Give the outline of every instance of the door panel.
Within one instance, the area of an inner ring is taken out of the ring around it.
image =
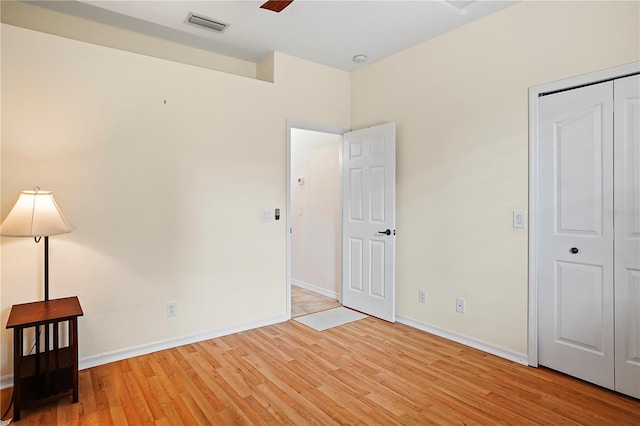
[[[362,293],[363,289],[363,243],[362,239],[349,237],[348,254],[348,279],[345,281],[348,285],[348,291]]]
[[[600,156],[602,151],[602,105],[598,104],[587,108],[566,120],[559,121],[553,124],[553,138],[556,148],[554,169],[557,208],[556,234],[577,234],[601,236],[602,218],[602,186],[598,184],[602,179],[602,165]],[[574,161],[577,157],[581,161]]]
[[[640,172],[640,76],[636,75],[614,81],[615,114],[614,132],[615,136],[614,161],[616,187],[615,192],[615,205],[613,211],[609,213],[614,217],[615,233],[615,269],[616,363],[616,390],[640,399]]]
[[[588,265],[556,261],[556,290],[555,299],[557,303],[555,315],[557,319],[555,334],[559,342],[602,355],[604,343],[602,326],[604,298],[602,269],[601,265]]]
[[[360,168],[354,168],[349,170],[349,178],[348,186],[350,195],[349,202],[349,220],[352,222],[362,223],[363,219],[363,213],[364,209],[363,202],[363,170]]]
[[[370,169],[371,177],[371,202],[370,200],[371,223],[375,223],[384,226],[385,222],[385,175],[386,171],[384,167],[377,166]]]
[[[382,300],[384,300],[386,296],[385,279],[385,263],[386,245],[384,241],[379,241],[371,240],[370,243],[370,250],[369,250],[371,258],[370,264],[371,270],[371,283],[370,296]]]
[[[613,209],[613,84],[608,82],[541,97],[539,101],[540,170],[539,205],[540,229],[539,254],[539,363],[608,388],[614,388],[613,238],[613,221],[611,215],[602,214]]]
[[[343,288],[342,301],[345,306],[391,322],[395,320],[395,124],[387,124],[351,132],[343,134],[343,175],[348,182],[343,186],[343,262]],[[389,229],[389,235],[379,233]]]

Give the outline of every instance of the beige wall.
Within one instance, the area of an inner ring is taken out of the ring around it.
[[[58,12],[51,9],[17,0],[1,0],[0,5],[0,16],[3,23],[26,28],[105,46],[198,66],[253,78],[258,78],[256,64],[252,62],[233,58],[201,49],[147,35],[133,31]]]
[[[286,118],[348,128],[350,121],[350,74],[280,54],[274,54],[275,84],[89,44],[2,24],[2,218],[6,216],[21,190],[38,186],[52,191],[69,222],[77,227],[73,233],[50,238],[50,281],[52,299],[77,294],[86,314],[80,321],[80,359],[85,359],[162,341],[284,319],[286,312],[285,221],[261,223],[261,208],[286,208]],[[31,239],[2,237],[1,323],[5,325],[11,305],[42,299],[42,244],[36,245]],[[1,375],[11,373],[11,334],[2,328]],[[166,301],[176,300],[178,316],[166,319]]]
[[[528,208],[528,88],[534,85],[640,60],[640,2],[525,2],[352,73],[352,128],[358,128],[389,121],[397,122],[397,315],[523,354],[527,353],[527,230],[512,229],[512,210]],[[455,297],[466,298],[466,314],[455,313]],[[427,288],[427,304],[418,304],[418,288]]]
[[[345,128],[358,128],[389,121],[397,122],[397,228],[397,307],[398,315],[526,354],[527,318],[527,234],[511,228],[511,210],[527,208],[527,89],[532,85],[639,60],[638,2],[529,2],[520,4],[350,74],[280,54],[273,56],[273,84],[2,25],[2,89],[1,214],[5,217],[21,190],[37,185],[53,191],[68,220],[78,228],[73,233],[51,238],[51,297],[78,295],[86,312],[80,323],[80,356],[84,359],[163,341],[281,319],[285,316],[285,222],[260,223],[260,208],[285,207],[285,118]],[[41,299],[42,247],[27,239],[2,238],[0,321],[5,325],[11,304]],[[11,334],[2,330],[1,351],[2,376],[11,372]],[[178,302],[178,317],[167,320],[164,306],[169,299]],[[461,316],[453,311],[456,295],[467,299],[467,313]],[[428,289],[427,305],[417,303],[418,288]]]
[[[339,135],[293,128],[291,132],[291,223],[293,230],[291,238],[291,272],[294,282],[303,287],[338,299],[340,278],[340,225],[339,156],[341,139]],[[303,177],[303,185],[297,182],[297,177]]]

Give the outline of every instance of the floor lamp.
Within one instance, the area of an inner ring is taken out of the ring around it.
[[[72,232],[70,228],[55,201],[51,191],[43,191],[37,187],[30,191],[22,191],[16,203],[2,224],[0,232],[1,236],[20,237],[33,237],[37,244],[44,236],[44,300],[49,301],[48,264],[48,236]]]

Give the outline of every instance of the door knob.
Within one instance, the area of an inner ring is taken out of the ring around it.
[[[391,235],[391,231],[392,230],[388,229],[384,231],[378,231],[379,234]]]
[[[570,250],[571,253],[573,254],[577,254],[579,251],[579,249],[575,247],[572,247]]]

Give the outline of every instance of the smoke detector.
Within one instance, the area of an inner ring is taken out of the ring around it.
[[[365,62],[369,59],[368,58],[366,55],[362,54],[356,54],[352,59],[353,62],[356,63],[360,64]]]

